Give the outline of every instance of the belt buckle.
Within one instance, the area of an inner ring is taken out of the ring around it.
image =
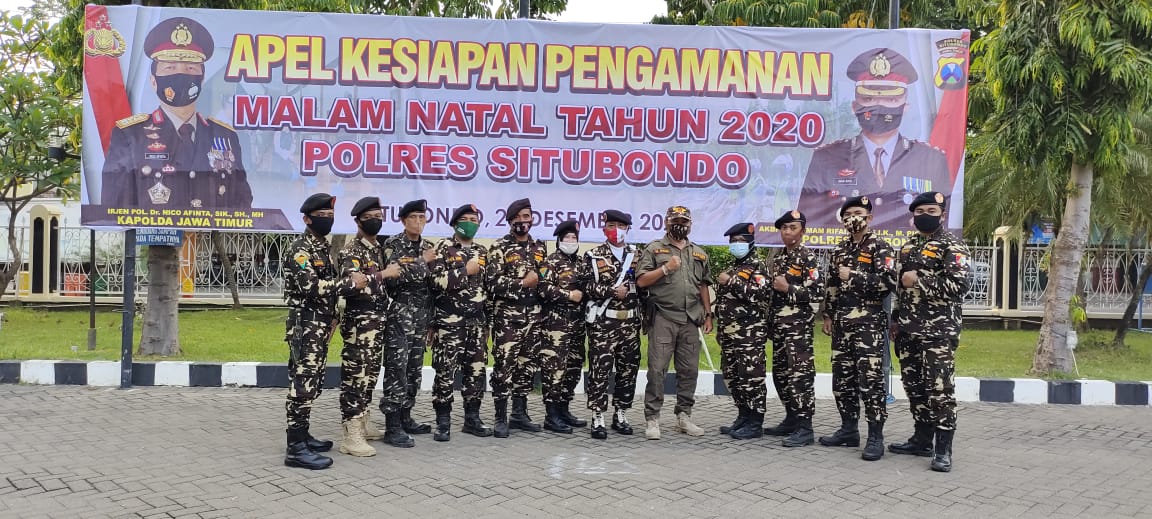
[[[624,310],[617,310],[616,312],[615,310],[616,317],[614,317],[618,320],[626,320],[628,317],[628,311]]]

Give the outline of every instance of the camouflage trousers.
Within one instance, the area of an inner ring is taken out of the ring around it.
[[[544,403],[559,403],[573,400],[575,389],[582,377],[585,357],[585,323],[581,312],[566,313],[550,314],[542,324],[545,341],[541,346],[539,355],[542,378],[542,395]]]
[[[326,369],[326,363],[329,342],[334,330],[334,318],[326,317],[316,317],[315,313],[290,308],[286,328],[286,338],[290,351],[288,364],[289,388],[285,406],[288,428],[308,428],[313,402],[321,395]]]
[[[900,362],[902,383],[908,398],[912,416],[916,422],[930,424],[939,429],[954,430],[956,425],[956,408],[954,374],[954,354],[958,344],[958,339],[945,338],[928,340],[901,335],[896,336],[895,349]]]
[[[487,345],[484,324],[479,321],[462,323],[457,326],[441,326],[436,329],[432,349],[432,363],[435,373],[433,388],[433,404],[446,404],[451,405],[454,400],[454,386],[457,375],[461,374],[461,396],[465,402],[480,401],[484,395],[486,379]]]
[[[384,316],[376,312],[360,312],[356,313],[346,313],[340,325],[340,331],[344,343],[341,355],[341,367],[340,400],[342,419],[346,421],[364,414],[371,402],[373,390],[377,382],[381,368],[384,343]]]
[[[815,405],[814,386],[815,376],[812,326],[810,324],[778,331],[773,338],[772,369],[774,387],[786,409],[802,419],[809,419],[813,418]]]
[[[539,355],[542,339],[540,334],[539,311],[526,312],[523,307],[499,308],[498,306],[492,321],[493,346],[492,351],[494,362],[490,377],[490,386],[493,399],[506,399],[510,396],[527,396],[532,390],[534,377],[539,368]]]
[[[394,315],[387,323],[385,331],[385,340],[380,407],[381,412],[386,414],[406,408],[412,408],[421,383],[421,373],[428,332],[426,323],[421,324],[412,319]]]
[[[721,350],[721,367],[724,383],[737,406],[763,414],[766,409],[766,346],[767,338],[762,335],[755,337],[735,337],[731,335],[721,334],[716,338]]]
[[[836,405],[843,419],[858,420],[863,399],[864,417],[868,423],[884,423],[887,418],[884,361],[884,350],[887,346],[884,336],[884,328],[887,323],[886,315],[879,315],[874,321],[846,323],[834,322],[832,337],[832,382]]]
[[[585,389],[588,409],[598,412],[606,412],[609,401],[609,382],[613,383],[612,398],[613,407],[621,409],[630,409],[634,401],[640,358],[639,318],[635,316],[624,320],[610,318],[601,316],[589,328],[589,370]]]

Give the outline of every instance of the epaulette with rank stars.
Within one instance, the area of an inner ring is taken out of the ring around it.
[[[150,115],[146,113],[139,113],[131,116],[117,121],[116,123],[117,127],[123,129],[145,121],[149,119]]]
[[[214,117],[208,116],[207,120],[212,122],[229,130],[235,132],[235,130],[233,126]]]

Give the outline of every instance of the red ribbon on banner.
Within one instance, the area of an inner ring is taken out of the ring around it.
[[[931,144],[945,152],[952,183],[955,183],[965,152],[967,104],[968,54],[969,33],[965,32],[962,38],[954,38],[936,42],[941,54],[938,63],[935,81],[938,88],[944,89],[939,110],[929,139]]]
[[[112,28],[105,6],[95,5],[87,5],[85,10],[84,55],[83,75],[88,92],[88,97],[100,136],[103,151],[107,151],[113,125],[119,120],[132,115],[118,58],[127,51],[125,40],[119,32]]]

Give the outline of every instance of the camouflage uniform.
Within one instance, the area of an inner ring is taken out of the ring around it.
[[[615,257],[609,244],[603,243],[584,254],[590,271],[595,268],[594,282],[588,284],[586,296],[590,304],[599,305],[605,300],[609,301],[603,312],[597,315],[589,326],[589,370],[585,390],[589,409],[595,412],[606,412],[608,404],[608,386],[610,378],[614,372],[612,402],[613,407],[625,410],[630,409],[634,400],[640,357],[640,329],[641,319],[640,302],[635,286],[635,269],[641,253],[635,246],[626,245],[622,254],[624,259],[633,254],[632,264],[624,267],[623,260]],[[614,286],[622,267],[630,271],[624,282],[631,287],[625,300],[616,299]]]
[[[969,288],[969,251],[965,244],[946,230],[941,229],[927,237],[918,233],[901,249],[897,266],[900,274],[914,270],[919,272],[919,281],[911,288],[897,287],[897,303],[893,316],[897,326],[895,347],[901,366],[901,376],[914,420],[919,424],[930,424],[938,430],[954,431],[956,424],[954,385],[954,355],[962,325],[962,301]]]
[[[286,404],[287,422],[290,429],[308,429],[312,403],[320,395],[325,372],[328,347],[337,320],[336,311],[337,296],[353,292],[355,288],[351,280],[338,277],[336,268],[331,261],[328,240],[307,233],[294,241],[286,251],[281,269],[284,280],[284,298],[289,308],[285,338],[290,348],[289,367],[289,390]]]
[[[437,258],[433,271],[435,302],[433,323],[435,341],[432,346],[433,366],[436,371],[433,387],[434,404],[451,404],[453,400],[453,387],[456,376],[462,369],[461,395],[466,403],[481,400],[485,390],[487,351],[485,307],[488,299],[483,272],[472,276],[466,275],[465,266],[469,260],[476,258],[483,269],[487,259],[487,248],[475,243],[465,247],[454,237],[441,240],[436,246]]]
[[[569,293],[573,290],[585,291],[590,277],[588,266],[575,255],[569,255],[557,250],[545,258],[540,286],[540,292],[544,305],[544,316],[541,327],[544,338],[539,355],[541,367],[543,399],[545,403],[569,402],[573,399],[575,388],[582,376],[585,356],[585,323],[582,303],[574,303],[569,298]]]
[[[846,421],[858,421],[860,413],[860,400],[864,402],[865,418],[870,423],[884,423],[887,417],[883,357],[887,345],[884,336],[888,318],[883,302],[896,285],[895,259],[894,251],[886,241],[868,232],[858,244],[850,237],[844,238],[833,251],[826,275],[827,289],[823,317],[832,320],[832,362],[833,390],[840,415]],[[848,281],[843,281],[838,274],[841,267],[848,267],[853,271]]]
[[[542,315],[541,302],[538,287],[526,288],[521,285],[522,278],[530,271],[538,271],[546,256],[545,243],[528,235],[526,241],[518,242],[513,235],[509,234],[494,243],[490,248],[486,273],[494,304],[492,323],[494,367],[489,378],[493,399],[504,400],[511,396],[526,397],[532,388],[533,377],[538,367],[538,353],[542,339],[539,328]]]
[[[764,319],[764,307],[772,298],[771,280],[767,278],[767,265],[752,252],[731,266],[726,272],[731,277],[727,284],[716,283],[716,338],[721,349],[722,371],[724,382],[737,406],[763,414],[766,406],[765,365],[765,348],[769,335],[768,321]]]
[[[770,324],[773,347],[772,362],[773,382],[782,402],[800,420],[811,420],[814,413],[814,392],[813,327],[814,313],[810,304],[821,296],[824,282],[821,277],[817,259],[811,250],[801,244],[793,249],[781,249],[771,261],[770,280],[782,274],[790,285],[789,292],[783,293],[773,290],[768,317]]]
[[[342,351],[340,398],[343,419],[348,420],[362,415],[367,411],[381,366],[384,343],[384,329],[388,311],[388,297],[384,284],[375,280],[372,275],[384,267],[381,244],[354,237],[337,255],[342,278],[350,281],[350,272],[360,272],[369,277],[369,282],[364,288],[345,295],[346,304],[340,329],[344,344]]]
[[[424,353],[432,310],[430,271],[422,256],[424,250],[432,248],[434,244],[423,238],[417,241],[410,240],[402,233],[390,237],[383,242],[384,255],[390,263],[398,263],[402,268],[400,277],[387,280],[387,288],[393,299],[391,316],[386,325],[386,343],[384,359],[383,386],[380,409],[385,414],[413,407],[420,384]]]

